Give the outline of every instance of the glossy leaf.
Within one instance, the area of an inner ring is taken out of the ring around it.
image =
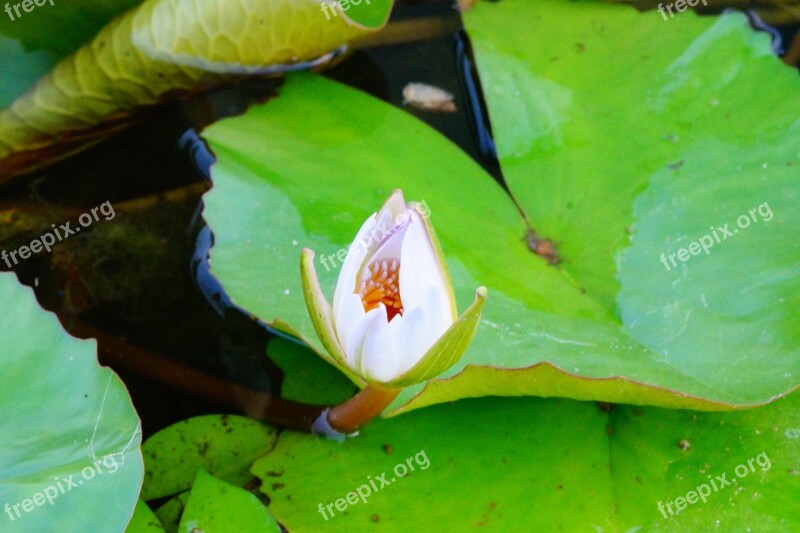
[[[142,447],[146,468],[141,497],[146,501],[172,495],[190,488],[199,468],[203,468],[221,479],[236,484],[245,484],[251,477],[248,472],[253,461],[268,451],[274,445],[276,430],[257,421],[238,416],[224,415],[205,415],[178,422],[149,437]]]
[[[158,518],[163,526],[166,533],[177,533],[179,527],[182,514],[188,500],[190,491],[188,490],[178,494],[172,498],[155,510],[155,514]]]
[[[626,309],[623,323],[602,299],[584,289],[567,267],[555,268],[530,252],[525,244],[526,227],[513,202],[491,178],[449,142],[409,116],[359,92],[313,75],[297,75],[288,79],[279,97],[266,105],[253,107],[246,115],[217,123],[204,133],[219,160],[212,170],[216,185],[206,196],[206,217],[215,232],[216,243],[211,252],[212,270],[236,304],[272,325],[309,343],[318,353],[322,352],[303,301],[299,271],[287,265],[297,264],[302,246],[317,251],[317,269],[323,291],[331,297],[338,272],[337,254],[351,242],[359,226],[391,190],[402,187],[408,199],[426,200],[443,248],[461,307],[472,299],[475,286],[486,285],[491,296],[484,309],[478,332],[466,355],[444,375],[401,393],[392,412],[481,395],[543,395],[715,410],[767,402],[797,385],[800,358],[794,357],[797,319],[778,313],[749,317],[770,332],[783,327],[783,336],[753,336],[750,325],[732,339],[713,335],[698,340],[693,358],[670,359],[669,354],[633,337],[630,327],[636,317]],[[730,283],[706,288],[725,302],[735,302],[740,288]],[[787,211],[785,222],[774,225],[773,238],[788,242],[793,215]],[[796,279],[774,279],[790,303],[797,298]],[[741,363],[715,373],[707,362],[727,359]],[[733,330],[739,322],[721,311],[717,318]],[[756,227],[750,234],[737,236],[746,243],[763,236]],[[763,343],[765,350],[748,351],[743,341]],[[785,180],[776,180],[790,199],[795,191]],[[639,279],[658,275],[657,270],[644,270]],[[750,259],[726,256],[727,260],[749,264]],[[684,294],[687,305],[701,297]],[[757,367],[770,369],[764,373],[746,370]],[[618,8],[606,6],[610,17]]]
[[[689,11],[666,24],[657,11],[641,13],[628,7],[559,1],[533,3],[514,0],[500,4],[482,4],[465,16],[474,47],[501,161],[509,188],[538,232],[558,243],[563,269],[618,321],[623,334],[700,382],[713,385],[721,394],[746,390],[751,401],[794,388],[800,380],[800,244],[795,237],[800,226],[800,183],[797,179],[800,103],[791,96],[800,90],[797,74],[772,54],[769,35],[752,31],[744,14],[729,13],[718,18],[700,17]],[[565,33],[562,20],[571,21]]]
[[[211,533],[237,533],[241,532],[266,533],[280,533],[281,529],[269,513],[266,506],[253,494],[215,478],[203,470],[199,470],[182,517],[179,533],[193,533],[199,531]]]
[[[338,12],[354,24],[365,29],[378,29],[384,26],[388,21],[391,11],[393,0],[350,0],[347,2],[337,0],[334,4]],[[335,17],[332,15],[326,15],[326,20]],[[328,0],[328,4],[333,4],[335,0]]]
[[[290,531],[414,531],[431,530],[463,531],[483,527],[490,531],[552,531],[582,531],[584,524],[604,521],[612,501],[610,494],[601,488],[609,486],[604,414],[590,404],[569,401],[489,399],[481,401],[469,400],[419,411],[391,420],[376,420],[361,430],[359,436],[339,443],[296,432],[282,432],[274,451],[256,463],[252,472],[262,480],[262,490],[270,497],[272,514]],[[407,464],[408,459],[415,468],[402,478],[403,468],[394,471],[396,464]],[[356,493],[354,504],[346,502],[349,493]],[[579,489],[593,486],[590,497]],[[560,513],[558,523],[549,510]]]
[[[772,532],[793,531],[800,528],[800,500],[796,497],[800,486],[800,425],[796,412],[800,406],[800,394],[794,394],[762,408],[739,412],[709,413],[624,406],[614,407],[609,418],[609,459],[614,480],[615,509],[619,531],[628,531],[639,525],[642,531],[659,529],[671,532],[704,531],[763,531]],[[694,497],[695,503],[674,503],[704,484],[711,487],[705,502]],[[686,507],[676,513],[678,506]],[[720,481],[724,477],[729,484]]]
[[[3,343],[3,353],[0,359],[0,404],[3,408],[0,418],[0,505],[6,506],[0,517],[0,530],[8,533],[39,531],[122,531],[133,515],[143,474],[142,456],[139,447],[141,436],[140,423],[125,387],[115,372],[97,363],[96,342],[74,338],[65,333],[55,316],[41,309],[30,288],[20,286],[13,274],[1,273],[0,278],[0,299],[11,312],[0,314],[0,337]],[[86,509],[103,509],[89,513]]]
[[[157,517],[144,501],[139,500],[136,506],[134,514],[130,522],[125,530],[125,533],[164,533],[164,529],[161,523]]]
[[[347,400],[358,392],[358,388],[337,369],[318,358],[309,358],[307,348],[299,344],[277,337],[270,340],[268,351],[269,358],[283,371],[284,376],[281,386],[280,393],[281,397],[300,402],[322,405],[336,405]]]
[[[796,394],[768,406],[747,412],[711,413],[619,406],[606,413],[593,403],[538,398],[469,400],[422,410],[391,420],[376,420],[343,445],[297,432],[282,432],[274,451],[256,463],[252,471],[263,480],[262,490],[270,497],[272,514],[291,531],[368,531],[378,529],[405,531],[425,530],[445,524],[452,531],[677,531],[793,531],[800,527],[799,471],[800,433],[795,413],[800,405],[800,395]],[[673,515],[658,509],[723,474],[733,482]],[[739,479],[736,471],[742,463],[749,471]]]

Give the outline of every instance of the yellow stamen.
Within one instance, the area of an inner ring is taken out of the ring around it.
[[[388,261],[384,260],[375,262],[363,271],[361,283],[355,292],[361,297],[366,313],[378,307],[381,302],[385,305],[389,322],[398,314],[403,315],[403,306],[400,295],[399,286],[399,261],[395,260]]]

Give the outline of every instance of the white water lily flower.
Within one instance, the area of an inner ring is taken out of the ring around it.
[[[474,335],[486,295],[486,288],[480,287],[473,305],[459,319],[452,286],[435,234],[419,204],[406,204],[401,191],[395,191],[381,209],[363,224],[343,263],[334,295],[332,309],[323,296],[313,266],[313,252],[304,249],[302,265],[304,293],[317,332],[335,364],[357,381],[389,387],[405,386],[434,377],[454,364],[463,354]]]

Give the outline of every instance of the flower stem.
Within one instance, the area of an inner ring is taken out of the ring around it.
[[[381,413],[396,397],[401,389],[383,389],[367,385],[364,389],[350,399],[330,409],[328,416],[328,422],[333,429],[342,433],[351,433],[359,429]]]
[[[321,405],[313,405],[297,402],[274,396],[265,391],[255,389],[229,381],[149,352],[85,323],[74,322],[67,327],[70,333],[80,338],[97,338],[99,345],[100,362],[110,365],[115,368],[192,395],[227,408],[232,408],[251,418],[275,425],[310,432],[313,424],[325,407]]]

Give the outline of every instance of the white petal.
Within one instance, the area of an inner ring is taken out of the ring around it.
[[[402,191],[399,189],[395,189],[382,207],[380,212],[387,211],[392,214],[392,220],[404,212],[407,206]]]
[[[363,338],[364,333],[362,324],[366,319],[367,314],[364,310],[363,304],[358,294],[351,293],[342,297],[340,302],[341,306],[341,312],[334,322],[340,345],[344,351],[348,366],[355,371],[357,371],[357,350],[349,347],[356,345],[363,343]],[[373,314],[377,309],[373,309],[369,314]]]
[[[360,229],[355,240],[349,249],[340,271],[334,295],[333,304],[333,308],[334,322],[338,323],[342,314],[342,309],[345,297],[343,296],[352,294],[355,290],[356,286],[356,276],[362,265],[367,255],[367,248],[366,244],[360,244],[368,242],[368,235],[371,235],[377,224],[377,214],[373,214],[364,223]],[[344,339],[340,338],[340,342],[344,345]]]
[[[394,261],[400,261],[402,254],[402,248],[406,232],[408,228],[408,224],[400,226],[396,226],[391,229],[389,235],[382,241],[373,254],[368,257],[362,268],[357,275],[359,283],[367,268],[368,270],[375,262],[386,261],[390,264]]]
[[[386,328],[386,313],[384,307],[380,306],[367,313],[363,319],[357,324],[353,330],[354,334],[349,337],[349,343],[348,350],[352,354],[353,364],[352,368],[358,375],[365,376],[363,372],[364,366],[365,348],[370,337],[375,335],[372,333]]]
[[[334,322],[336,325],[340,343],[343,347],[347,345],[348,330],[364,316],[363,306],[360,297],[354,294],[358,286],[360,272],[375,260],[400,260],[403,237],[406,227],[396,228],[395,232],[383,241],[374,256],[366,257],[366,247],[361,244],[367,242],[361,239],[374,230],[374,215],[365,223],[356,240],[351,247],[343,264],[334,294],[333,307]]]
[[[418,307],[394,318],[392,324],[397,322],[401,329],[398,335],[400,342],[397,353],[398,359],[397,377],[409,370],[427,353],[429,347],[438,339],[438,334],[431,341],[428,325],[428,318],[424,307]]]
[[[372,254],[383,240],[391,231],[394,225],[394,217],[392,213],[384,210],[377,214],[377,222],[371,233],[365,236],[365,238],[361,243],[368,251],[368,255]]]
[[[395,230],[398,223],[398,218],[402,216],[406,209],[405,201],[401,191],[396,190],[384,204],[377,214],[375,226],[371,232],[358,242],[367,249],[367,255],[373,255],[377,249],[390,234]]]
[[[417,307],[424,306],[431,324],[446,324],[445,331],[455,320],[450,299],[449,282],[440,263],[436,252],[419,213],[410,208],[410,223],[403,240],[400,268],[400,294],[405,310],[409,311]],[[433,291],[437,296],[432,298],[428,291]]]
[[[359,374],[367,379],[382,382],[387,382],[399,376],[398,350],[403,350],[403,343],[400,337],[402,331],[402,317],[397,317],[389,323],[387,319],[385,306],[381,303],[378,308],[380,312],[379,317],[372,321],[366,332],[364,344],[361,348],[360,366]]]

